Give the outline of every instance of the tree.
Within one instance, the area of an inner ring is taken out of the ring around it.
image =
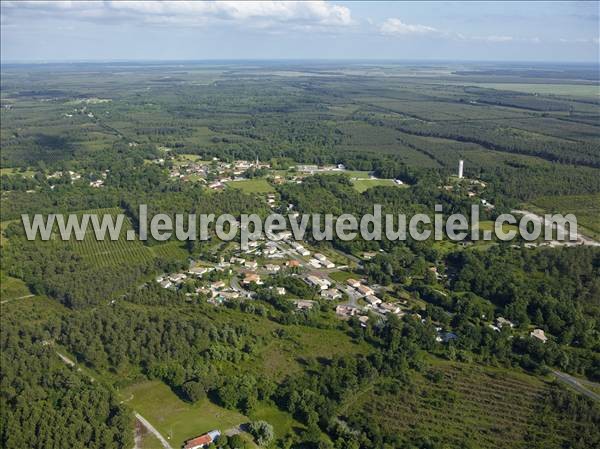
[[[274,433],[273,426],[266,422],[267,421],[255,421],[250,423],[249,428],[249,432],[255,439],[257,443],[262,446],[270,444],[274,437]]]
[[[196,402],[205,398],[206,396],[203,386],[200,382],[196,381],[188,381],[182,385],[182,390],[188,400],[192,402]]]

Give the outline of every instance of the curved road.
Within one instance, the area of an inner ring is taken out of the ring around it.
[[[593,400],[600,402],[600,395],[594,392],[589,389],[579,380],[574,377],[562,372],[554,370],[553,373],[556,378],[560,381],[570,386],[582,394]],[[587,381],[586,381],[586,383],[592,383]]]
[[[577,233],[577,241],[572,241],[564,240],[566,241],[555,242],[555,244],[566,245],[574,245],[578,244],[592,246],[600,246],[600,243],[591,238],[586,236],[581,233],[578,226]],[[529,218],[533,221],[540,223],[545,227],[545,217],[529,211],[525,210],[511,210],[511,214],[518,214]],[[569,234],[565,228],[565,227],[559,224],[554,224],[553,228],[565,233],[563,234],[568,238]]]

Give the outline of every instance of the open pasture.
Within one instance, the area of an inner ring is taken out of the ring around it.
[[[276,192],[274,188],[266,179],[262,178],[255,178],[241,181],[233,181],[227,182],[227,186],[241,190],[245,193],[257,193],[259,194]]]

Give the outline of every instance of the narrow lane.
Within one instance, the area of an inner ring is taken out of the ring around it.
[[[562,372],[554,370],[553,375],[560,381],[570,386],[582,394],[593,400],[600,402],[600,395],[594,392],[589,389],[581,382],[579,380],[572,376]]]

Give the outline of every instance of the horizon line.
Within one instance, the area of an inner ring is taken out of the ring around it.
[[[184,59],[179,58],[169,59],[148,59],[144,58],[136,59],[128,58],[120,59],[58,59],[54,60],[38,59],[12,59],[4,60],[0,58],[0,64],[10,64],[14,65],[37,64],[41,65],[48,64],[70,64],[93,63],[99,64],[118,63],[189,63],[216,62],[308,62],[376,62],[415,63],[430,63],[435,62],[452,63],[524,63],[547,64],[586,64],[600,66],[600,60],[556,60],[506,59],[468,59],[434,58],[342,58],[218,58]]]

